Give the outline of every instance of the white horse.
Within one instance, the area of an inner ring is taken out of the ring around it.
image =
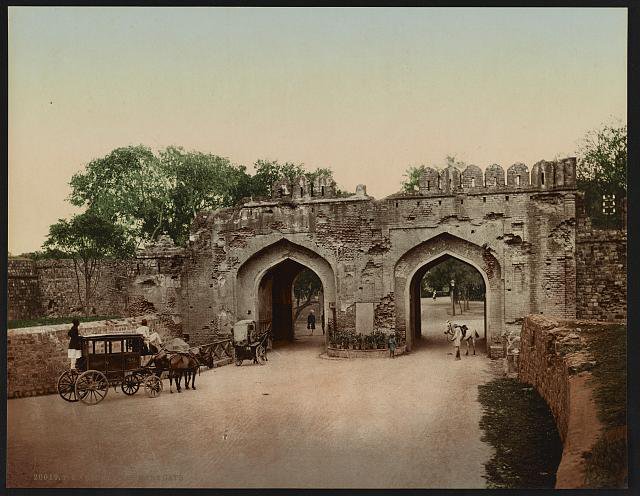
[[[473,348],[473,355],[476,355],[475,340],[480,337],[476,329],[471,330],[465,325],[452,324],[451,322],[448,322],[448,326],[444,334],[449,336],[449,341],[453,341],[455,334],[454,327],[459,327],[461,331],[461,341],[465,341],[467,345],[467,350],[466,355],[470,355],[469,354],[470,343]]]

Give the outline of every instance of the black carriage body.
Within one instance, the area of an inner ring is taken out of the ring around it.
[[[143,345],[143,336],[139,334],[111,334],[82,336],[82,370],[96,370],[102,372],[110,382],[121,380],[128,374],[140,370]]]

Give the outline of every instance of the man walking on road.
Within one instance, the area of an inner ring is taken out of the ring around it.
[[[314,310],[311,310],[308,316],[307,321],[307,329],[311,329],[311,335],[313,335],[313,331],[315,328],[316,319],[315,315]]]

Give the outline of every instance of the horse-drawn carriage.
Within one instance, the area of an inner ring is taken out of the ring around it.
[[[143,348],[143,335],[132,333],[130,334],[106,334],[86,336],[81,337],[82,357],[78,361],[76,370],[65,371],[58,379],[57,388],[59,395],[65,400],[71,402],[81,401],[88,405],[93,405],[102,401],[106,396],[110,385],[115,390],[119,386],[126,395],[134,395],[142,385],[148,397],[156,397],[160,394],[163,388],[162,382],[154,367],[141,366],[141,356]]]
[[[267,360],[267,351],[269,335],[269,330],[259,332],[255,321],[251,320],[240,320],[233,325],[233,342],[235,361],[236,366],[241,366],[245,359],[252,360],[256,363],[263,365]]]

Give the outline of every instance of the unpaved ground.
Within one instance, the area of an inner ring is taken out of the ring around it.
[[[442,333],[448,300],[441,298],[429,316],[428,336],[413,353],[393,359],[332,360],[320,358],[323,339],[319,328],[311,338],[302,329],[296,342],[272,351],[267,365],[227,366],[204,372],[197,379],[198,390],[171,394],[166,391],[154,400],[139,393],[132,398],[111,390],[105,400],[95,407],[67,403],[55,395],[8,401],[8,445],[7,484],[11,487],[335,487],[373,487],[484,488],[483,465],[491,456],[491,448],[480,440],[478,421],[481,415],[477,386],[491,378],[490,367],[484,353],[455,362]]]

